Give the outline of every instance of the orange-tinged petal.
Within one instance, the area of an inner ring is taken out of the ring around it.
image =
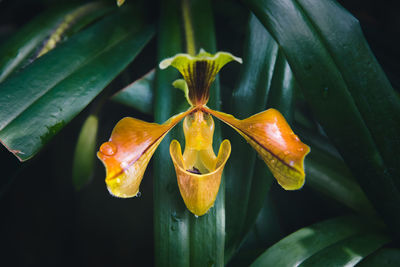
[[[106,182],[109,192],[115,196],[125,198],[136,196],[139,191],[139,186],[146,168],[151,157],[162,140],[167,133],[171,129],[188,114],[193,110],[189,110],[170,118],[165,124],[148,123],[137,119],[126,117],[119,121],[113,130],[109,141],[102,144],[97,154],[98,158],[102,161],[106,169]]]
[[[208,112],[232,127],[245,138],[248,143],[257,151],[267,165],[278,182],[285,190],[295,190],[300,188],[304,185],[305,177],[304,168],[303,164],[305,156],[309,153],[310,148],[299,140],[290,127],[280,112],[274,109],[269,109],[263,112],[254,115],[244,120],[238,120],[231,115],[216,111],[203,107],[204,112]]]
[[[196,174],[188,171],[188,166],[186,166],[183,158],[180,144],[177,140],[173,140],[170,145],[170,154],[176,171],[179,188],[186,207],[194,214],[198,216],[204,215],[213,205],[216,199],[220,186],[222,173],[226,162],[230,155],[231,149],[230,141],[225,140],[221,143],[214,171],[204,174]]]

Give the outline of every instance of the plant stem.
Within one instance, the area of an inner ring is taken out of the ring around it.
[[[195,55],[196,51],[195,44],[194,33],[191,19],[190,6],[189,0],[182,0],[182,9],[184,25],[185,34],[186,42],[186,47],[187,53],[191,55]]]

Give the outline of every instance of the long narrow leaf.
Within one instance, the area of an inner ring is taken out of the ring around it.
[[[252,16],[249,21],[247,38],[243,61],[244,61],[243,70],[239,78],[239,83],[233,92],[231,112],[235,116],[243,119],[261,111],[265,109],[269,89],[273,74],[278,51],[277,44],[254,16]],[[246,233],[245,226],[248,209],[258,205],[250,202],[252,179],[259,179],[267,182],[264,188],[260,187],[259,189],[268,189],[268,185],[273,178],[271,174],[268,172],[261,176],[254,177],[254,166],[256,158],[255,152],[241,137],[234,132],[230,137],[232,145],[232,152],[225,170],[226,179],[226,230],[227,234],[226,245],[226,262],[230,259],[242,241]]]
[[[307,177],[307,181],[306,185],[321,193],[358,212],[368,215],[376,215],[375,211],[358,184],[357,184],[349,171],[343,161],[337,159],[321,150],[309,143],[311,146],[311,154],[306,158],[305,162]]]
[[[198,218],[186,210],[176,184],[176,176],[169,159],[168,147],[171,137],[167,136],[165,141],[161,144],[156,155],[155,170],[155,211],[156,265],[163,266],[222,266],[224,257],[225,220],[224,199],[224,186],[222,182],[216,202],[207,214]],[[180,25],[179,21],[180,11],[179,1],[171,1],[161,6],[160,32],[162,33],[159,38],[159,60],[183,51],[180,45]],[[183,106],[183,94],[170,85],[177,78],[175,70],[163,71],[157,73],[155,104],[155,116],[157,121],[164,121],[175,112]],[[196,45],[210,52],[215,52],[215,40],[210,1],[190,1]],[[216,83],[211,90],[209,106],[218,109],[219,97],[219,88]],[[216,126],[214,143],[220,144],[219,130]],[[173,137],[182,139],[182,129],[176,129]]]
[[[190,217],[190,239],[191,253],[190,257],[191,266],[223,266],[224,262],[225,234],[225,173],[223,173],[218,195],[213,207],[206,215],[196,218],[193,216]],[[198,50],[202,48],[211,53],[217,52],[213,13],[211,3],[213,2],[209,0],[190,0],[192,16],[195,42]],[[209,107],[217,110],[221,110],[219,78],[217,78],[213,84],[210,93],[210,99],[208,103]],[[220,123],[215,123],[215,127],[213,145],[214,150],[216,154],[222,141]]]
[[[399,99],[394,93],[381,69],[369,49],[362,35],[357,21],[335,2],[331,0],[313,1],[287,0],[244,0],[281,46],[296,78],[314,114],[341,154],[367,195],[393,230],[399,233],[400,217],[400,194],[396,184],[399,177],[399,157],[394,156],[400,151],[400,143],[398,138],[400,109]]]
[[[384,245],[392,239],[386,234],[373,232],[371,233],[363,233],[349,238],[339,242],[317,253],[306,260],[302,264],[298,265],[304,267],[321,266],[354,266],[364,258]]]
[[[85,121],[83,125],[77,141],[74,156],[72,170],[72,180],[74,185],[77,190],[81,189],[84,185],[88,183],[91,178],[93,174],[95,158],[98,123],[98,117],[95,115],[90,115]]]
[[[67,42],[35,62],[26,69],[0,85],[0,104],[3,110],[9,110],[0,114],[0,141],[21,160],[27,160],[37,153],[47,142],[75,116],[121,71],[133,60],[153,35],[153,29],[149,27],[142,27],[143,18],[117,12],[72,38]],[[64,56],[68,54],[68,59]]]
[[[274,108],[280,111],[285,117],[290,124],[292,122],[294,111],[294,103],[295,81],[290,68],[281,50],[278,50],[278,54],[274,66],[274,70],[267,101],[267,108]],[[270,172],[265,164],[262,160],[258,159],[255,163],[254,172],[254,176],[252,181],[246,217],[242,234],[242,239],[244,238],[255,223],[260,211],[265,204],[265,200],[272,201],[268,198],[265,197],[268,193],[271,185],[275,180],[272,176],[271,180]],[[268,223],[272,223],[275,219],[269,218]],[[266,227],[272,226],[271,224],[267,224]],[[268,201],[266,205],[270,204]]]
[[[366,42],[357,19],[335,1],[333,0],[318,1],[306,0],[298,0],[299,5],[309,17],[310,20],[324,43],[338,69],[342,75],[347,87],[357,106],[381,154],[384,159],[389,171],[393,176],[398,189],[400,191],[400,157],[393,156],[400,152],[400,139],[398,138],[400,131],[400,100]],[[331,13],[335,14],[335,21],[326,19]],[[336,34],[328,34],[334,32]]]
[[[0,59],[0,82],[6,79],[34,50],[51,32],[62,19],[65,14],[72,10],[75,6],[68,5],[44,12],[45,13],[39,15],[8,40],[1,45],[0,50],[1,55]]]
[[[355,217],[340,217],[319,223],[310,226],[299,230],[283,239],[265,251],[251,266],[296,266],[300,264],[311,256],[328,247],[340,241],[363,232],[372,227],[371,225],[368,225],[360,219]]]
[[[116,93],[112,98],[112,100],[123,104],[133,108],[142,112],[149,115],[153,113],[154,91],[155,70],[152,70],[143,77],[127,86],[123,89]]]
[[[20,30],[12,37],[0,47],[0,53],[2,56],[0,60],[0,82],[4,80],[14,71],[29,64],[37,58],[54,48],[59,42],[67,37],[72,35],[77,32],[88,24],[100,17],[111,10],[104,2],[94,2],[78,7],[75,5],[68,5],[47,11],[40,15],[30,22]]]
[[[183,137],[182,131],[179,124],[173,131],[168,134],[158,148],[154,156],[154,225],[155,247],[155,266],[172,266],[177,267],[190,265],[190,255],[189,218],[190,214],[187,211],[179,192],[174,168],[171,160],[169,156],[169,145],[173,138]],[[158,29],[158,62],[166,58],[182,52],[182,41],[180,23],[180,0],[160,1],[160,15]],[[156,122],[161,123],[169,119],[175,112],[174,107],[179,105],[185,100],[181,92],[172,87],[172,82],[178,78],[177,72],[170,68],[162,71],[157,69],[156,73],[154,107],[154,115]]]
[[[400,261],[400,249],[396,248],[383,248],[379,250],[370,255],[361,261],[357,266],[362,267],[377,267],[375,266],[384,267],[397,267]]]
[[[289,65],[282,51],[283,50],[279,50],[278,58],[277,59],[273,76],[271,83],[271,89],[268,97],[267,108],[273,108],[278,109],[289,123],[293,123],[294,111],[294,105],[295,89],[296,83],[293,74]]]

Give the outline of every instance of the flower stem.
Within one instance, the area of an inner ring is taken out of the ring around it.
[[[190,5],[189,0],[182,0],[182,9],[184,24],[185,33],[186,41],[186,47],[187,53],[191,55],[195,55],[196,52],[194,34],[193,27],[191,18],[190,9]]]

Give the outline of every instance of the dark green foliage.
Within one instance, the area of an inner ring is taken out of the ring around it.
[[[223,138],[231,141],[232,151],[214,207],[205,215],[197,218],[187,210],[179,193],[175,172],[169,154],[169,143],[176,138],[185,146],[180,123],[165,137],[148,167],[141,187],[142,197],[129,200],[117,199],[107,195],[102,166],[96,159],[97,141],[106,141],[118,119],[129,116],[160,123],[189,108],[182,92],[171,85],[181,76],[175,69],[159,70],[158,65],[161,60],[186,51],[181,0],[159,1],[158,5],[129,0],[118,9],[114,0],[101,2],[65,1],[56,4],[44,0],[33,3],[28,1],[0,3],[0,23],[11,20],[7,10],[27,16],[17,28],[0,27],[0,141],[4,146],[0,152],[2,167],[0,205],[5,210],[1,235],[9,247],[6,251],[17,265],[42,264],[45,257],[51,265],[80,265],[88,265],[123,266],[132,264],[166,266],[348,266],[397,266],[400,259],[397,238],[400,226],[400,108],[397,60],[392,55],[398,55],[394,30],[379,34],[369,27],[374,20],[362,19],[362,28],[392,42],[395,52],[372,43],[381,58],[395,88],[390,83],[365,40],[358,20],[334,0],[255,0],[229,1],[189,0],[197,53],[202,48],[211,53],[222,50],[243,58],[243,65],[229,65],[223,68],[210,91],[209,108],[227,112],[242,120],[268,108],[279,109],[300,139],[312,148],[305,161],[306,184],[300,191],[288,192],[278,187],[267,167],[240,135],[215,120],[214,149],[217,153]],[[87,5],[93,7],[75,18],[62,32],[55,48],[37,59],[38,53],[70,14]],[[93,245],[92,258],[87,258],[85,244]],[[39,15],[30,14],[29,7],[37,6]],[[45,248],[46,256],[28,242]],[[17,163],[12,153],[21,161],[36,158],[25,163]],[[356,1],[343,1],[343,5],[350,5]],[[357,2],[352,8],[367,5]],[[53,248],[52,242],[64,244]],[[148,251],[140,250],[142,242]],[[363,18],[363,10],[356,15]],[[388,41],[381,46],[390,47]],[[65,263],[57,262],[66,257]]]

